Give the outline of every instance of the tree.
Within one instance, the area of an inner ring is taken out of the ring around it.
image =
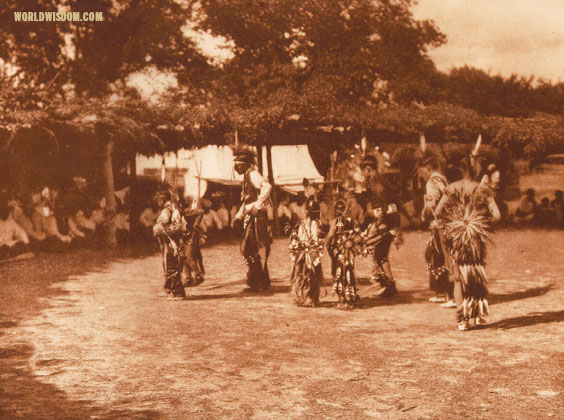
[[[130,74],[151,65],[161,70],[174,72],[181,83],[197,85],[210,74],[210,66],[191,40],[184,35],[183,28],[191,13],[190,2],[138,0],[69,0],[63,3],[52,0],[6,0],[0,13],[0,57],[18,69],[16,76],[29,84],[46,87],[51,84],[62,95],[62,87],[70,82],[79,94],[85,92],[91,96],[101,96],[108,93],[110,85],[117,80],[124,80]],[[65,10],[75,12],[94,11],[103,13],[103,22],[17,22],[14,18],[14,13],[22,10],[47,11]]]
[[[472,109],[483,115],[495,115],[507,117],[531,117],[536,112],[550,113],[560,115],[564,112],[564,83],[554,84],[541,79],[535,86],[533,77],[526,78],[513,75],[506,77],[499,75],[493,75],[482,70],[467,66],[451,69],[448,74],[438,73],[435,78],[436,89],[429,97],[427,102],[446,102]]]
[[[222,76],[217,83],[217,96],[228,98],[229,102],[243,109],[260,108],[268,115],[268,109],[274,108],[284,122],[290,114],[300,113],[302,123],[356,119],[358,123],[363,107],[391,101],[410,101],[419,97],[425,89],[414,89],[411,80],[423,80],[434,72],[434,66],[425,53],[428,46],[444,43],[444,37],[430,21],[419,22],[414,20],[409,10],[410,1],[332,0],[321,2],[313,0],[232,1],[224,0],[202,0],[199,12],[199,27],[216,35],[221,35],[233,43],[234,58],[223,66]]]
[[[7,65],[2,66],[4,82],[10,87],[34,94],[26,96],[16,95],[21,101],[9,102],[11,96],[4,94],[2,103],[8,102],[10,115],[2,117],[16,123],[48,125],[49,114],[65,113],[67,108],[80,109],[79,114],[91,119],[79,122],[92,129],[88,131],[96,145],[97,156],[93,156],[105,177],[105,192],[110,220],[116,209],[113,200],[113,161],[139,146],[139,138],[154,135],[155,125],[151,119],[145,120],[154,111],[144,112],[147,108],[132,90],[126,88],[127,76],[151,66],[161,71],[173,73],[183,87],[185,101],[201,101],[205,95],[201,92],[215,72],[191,39],[185,36],[185,25],[191,14],[192,1],[180,2],[173,0],[69,0],[62,2],[51,0],[5,0],[0,15],[0,56]],[[17,22],[14,17],[14,11],[77,12],[94,11],[103,13],[103,22]],[[109,228],[108,243],[115,244],[115,236]],[[32,110],[43,110],[37,122]],[[68,124],[74,123],[72,118],[60,117]],[[161,113],[162,122],[169,121],[165,113]],[[134,104],[140,105],[133,110],[129,106]]]

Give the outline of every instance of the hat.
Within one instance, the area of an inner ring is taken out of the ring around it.
[[[244,164],[251,165],[256,164],[256,155],[254,151],[245,149],[235,153],[234,158],[234,163],[237,164]]]
[[[379,168],[378,167],[378,162],[376,158],[372,155],[367,155],[362,161],[360,165],[361,168],[363,169],[367,167],[371,167],[375,169]]]

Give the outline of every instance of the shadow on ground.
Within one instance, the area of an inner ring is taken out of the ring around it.
[[[68,295],[70,293],[53,284],[66,281],[71,277],[88,273],[105,271],[111,262],[129,260],[134,257],[138,259],[148,255],[129,248],[117,251],[105,250],[98,251],[83,249],[62,254],[40,254],[29,260],[14,262],[0,266],[0,298],[1,310],[0,334],[5,334],[7,330],[18,326],[21,321],[35,316],[48,306],[47,302],[51,298]],[[30,367],[30,359],[34,353],[34,348],[24,342],[0,348],[0,393],[2,401],[0,405],[0,419],[86,419],[90,418],[107,419],[156,419],[161,417],[158,412],[149,410],[129,411],[114,410],[109,407],[96,407],[88,400],[70,400],[66,393],[52,385],[41,382],[41,377],[34,374]]]
[[[525,299],[530,298],[541,296],[547,293],[555,288],[556,285],[550,284],[546,286],[531,288],[524,291],[517,292],[506,294],[490,294],[487,301],[491,304],[495,304],[499,303]]]
[[[26,361],[33,355],[33,347],[26,345],[17,345],[0,349],[0,373],[3,379],[0,388],[3,402],[0,406],[0,419],[33,419],[37,420],[68,419],[86,419],[90,418],[107,419],[140,419],[149,420],[161,418],[160,413],[150,410],[118,410],[110,410],[94,406],[87,400],[70,400],[66,393],[52,385],[41,382],[38,378],[30,372]]]
[[[394,297],[366,296],[367,290],[360,290],[361,298],[358,304],[358,309],[369,309],[378,306],[389,306],[416,303],[427,302],[428,298],[424,296],[425,290],[399,291],[398,295]]]
[[[503,320],[490,324],[487,328],[506,329],[510,329],[535,325],[552,323],[564,321],[564,310],[563,311],[541,312],[531,313],[527,315]]]
[[[255,292],[246,292],[240,291],[235,293],[213,294],[198,294],[197,287],[193,295],[189,296],[188,300],[196,301],[201,300],[215,300],[220,299],[243,298],[262,296],[263,297],[268,296],[272,296],[278,294],[286,294],[290,292],[290,286],[286,285],[273,285],[268,289]],[[231,284],[241,284],[243,289],[245,286],[243,281],[238,281]],[[205,290],[214,290],[219,287],[211,287]]]

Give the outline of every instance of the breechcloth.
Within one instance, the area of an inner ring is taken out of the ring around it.
[[[244,260],[248,267],[247,276],[247,284],[251,289],[270,288],[270,279],[268,271],[267,262],[269,255],[271,238],[269,234],[268,221],[265,213],[261,212],[256,216],[249,215],[245,216],[243,237],[241,248]],[[262,258],[260,254],[261,249],[264,249],[264,265],[262,262]]]

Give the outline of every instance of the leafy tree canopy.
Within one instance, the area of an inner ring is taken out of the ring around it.
[[[272,109],[277,113],[281,109],[289,113],[317,114],[321,118],[339,117],[348,108],[356,109],[390,101],[410,101],[423,94],[423,90],[414,88],[411,81],[417,75],[420,79],[429,78],[435,67],[426,55],[427,47],[440,45],[446,39],[430,21],[415,21],[409,10],[410,1],[334,0],[323,1],[309,0],[201,0],[197,15],[200,29],[225,37],[233,43],[234,58],[224,65],[222,76],[217,82],[218,96],[228,98],[230,103],[244,109],[261,106],[265,111]]]
[[[0,56],[15,72],[10,78],[18,78],[18,83],[42,89],[52,89],[61,94],[64,86],[71,85],[78,94],[85,93],[92,97],[107,94],[111,84],[118,80],[123,81],[129,74],[141,70],[150,65],[162,70],[174,72],[182,84],[200,86],[210,74],[210,66],[191,40],[185,36],[183,30],[187,20],[191,15],[191,3],[171,0],[5,0],[0,11]],[[57,11],[74,12],[94,11],[103,13],[103,22],[15,22],[14,12],[29,10],[51,12]]]

